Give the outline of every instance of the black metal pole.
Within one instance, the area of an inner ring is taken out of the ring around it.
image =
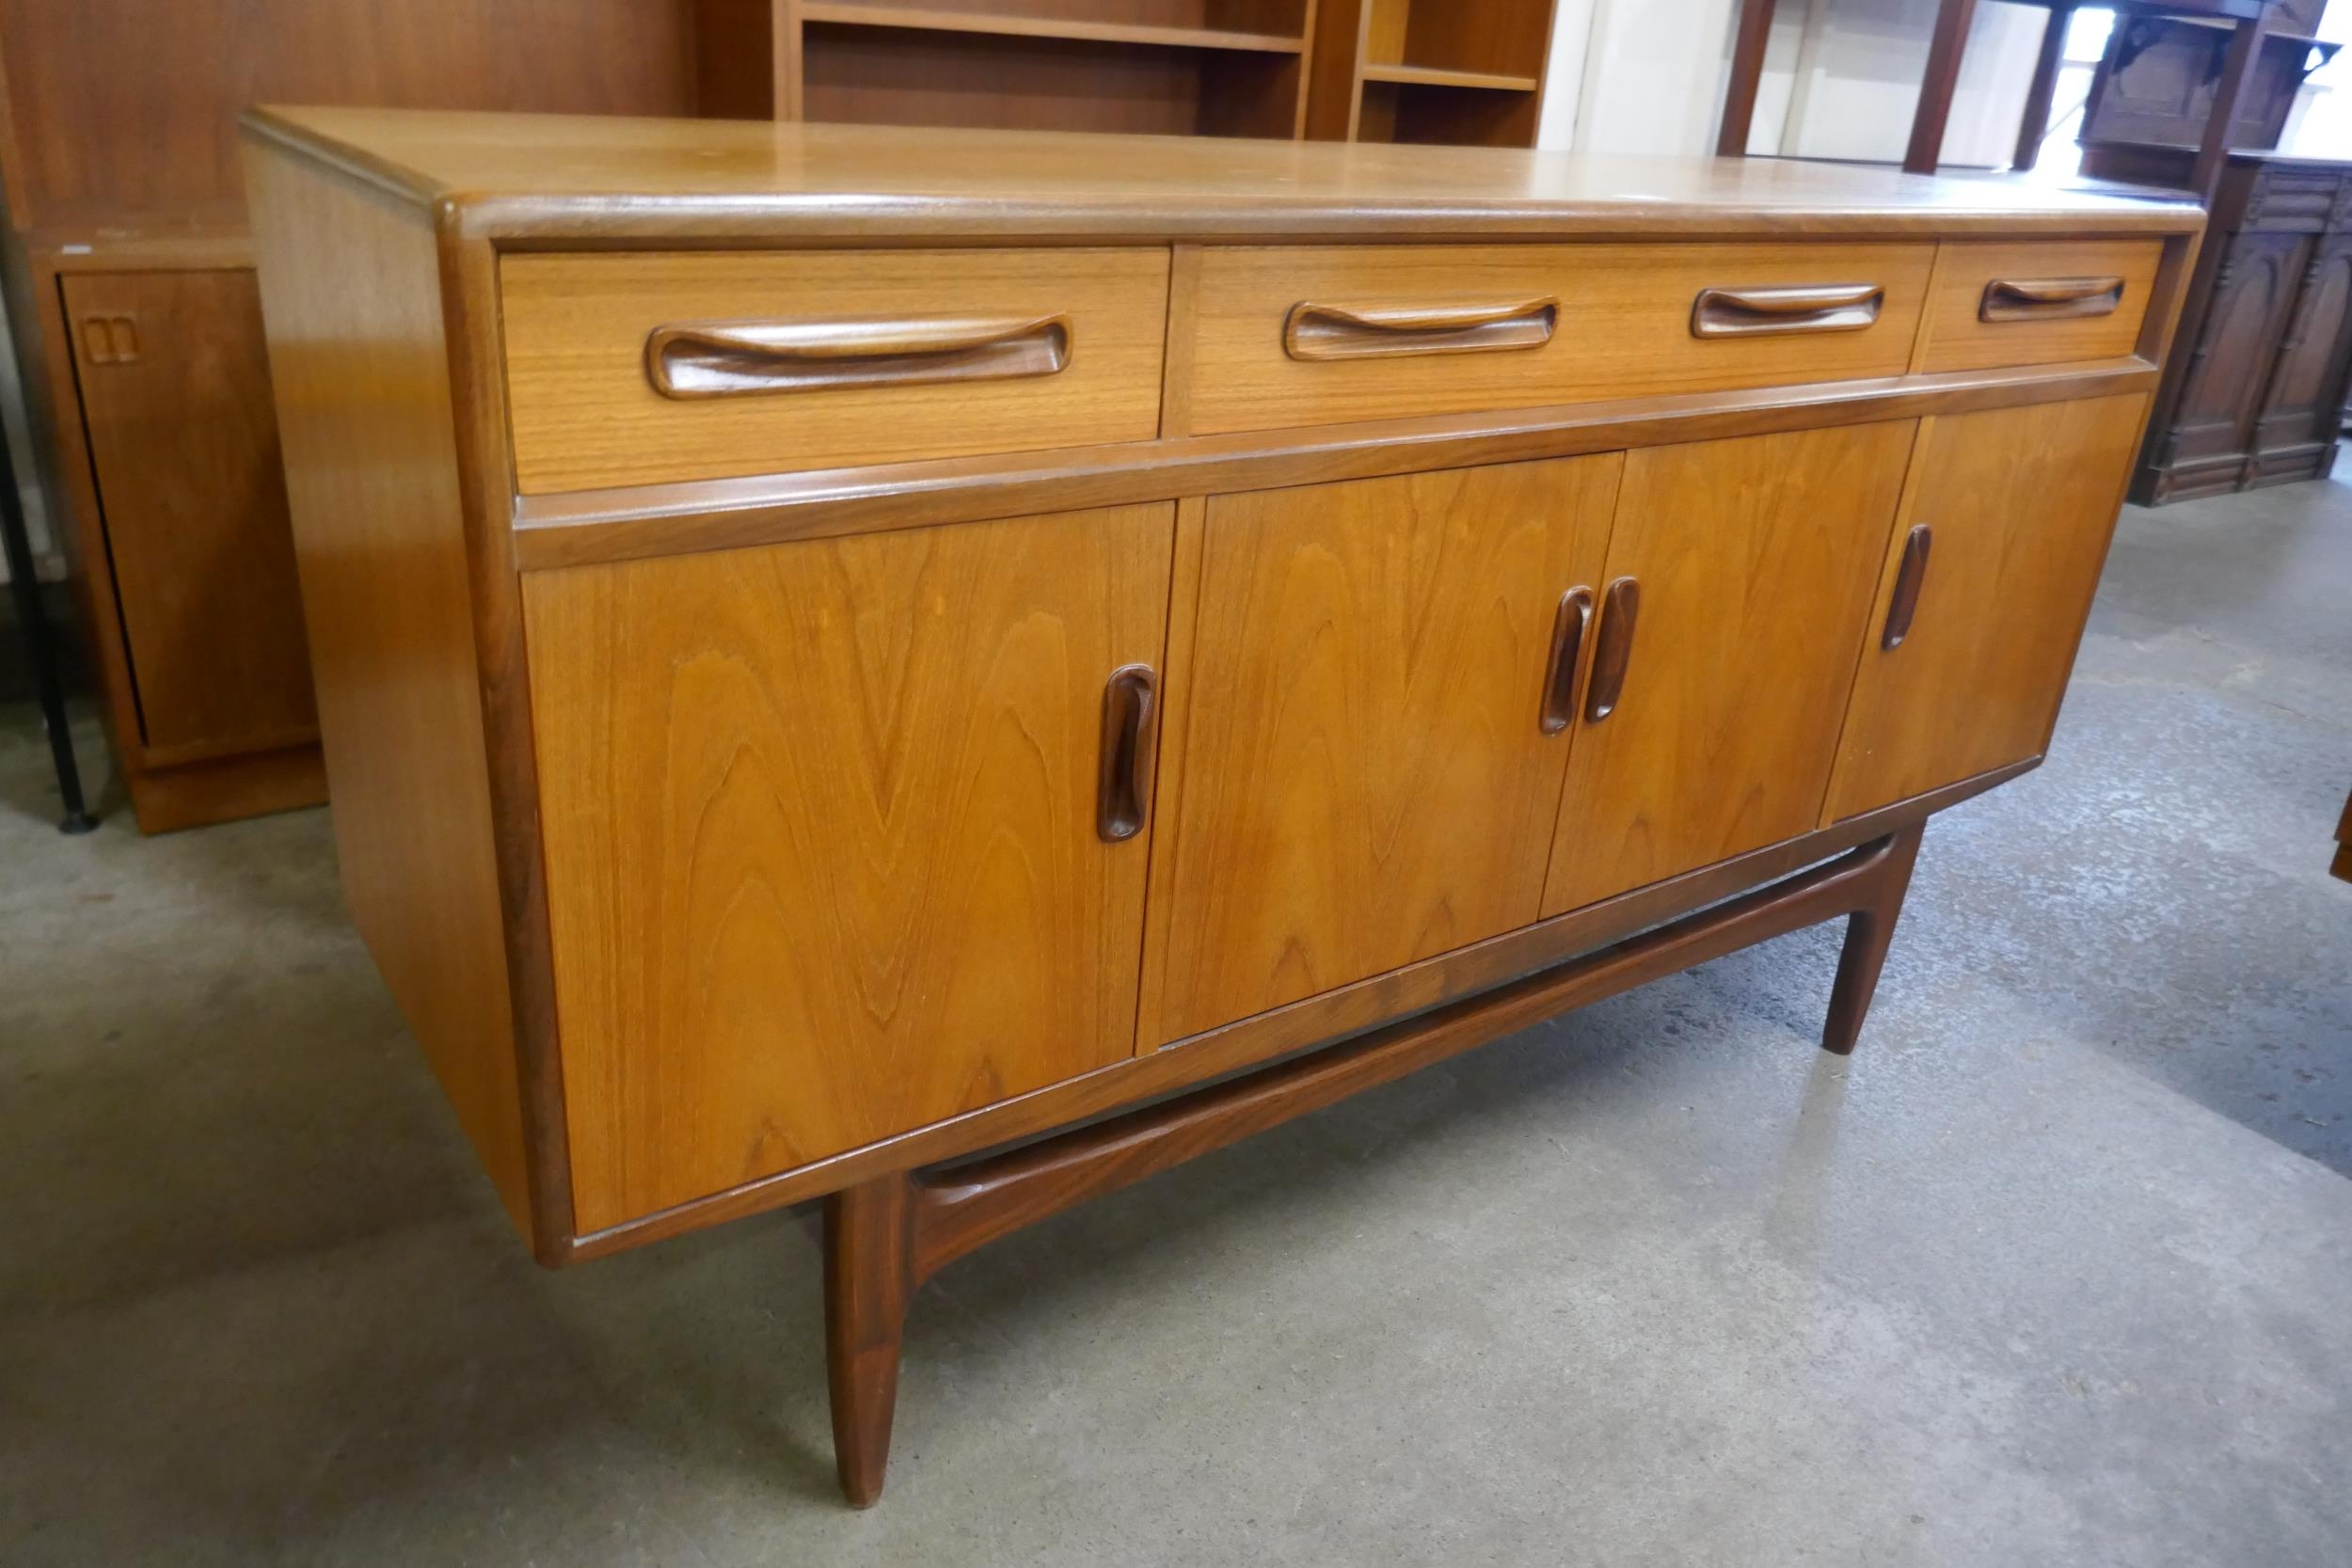
[[[98,824],[86,809],[78,768],[68,726],[54,642],[42,605],[13,463],[5,442],[0,440],[0,532],[16,613],[41,708],[64,804],[60,831],[69,833],[87,833]]]

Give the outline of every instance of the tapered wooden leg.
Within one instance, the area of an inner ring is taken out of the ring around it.
[[[1871,1001],[1908,888],[1925,824],[1923,819],[1893,834],[1871,901],[1851,913],[1822,1037],[1823,1049],[1835,1053],[1850,1054],[1855,1046]]]
[[[832,1195],[825,1203],[824,1273],[829,1392],[838,1476],[843,1494],[852,1505],[863,1509],[877,1501],[882,1490],[890,1444],[905,1313],[918,1283],[914,1261],[914,1187],[909,1176],[895,1173]]]

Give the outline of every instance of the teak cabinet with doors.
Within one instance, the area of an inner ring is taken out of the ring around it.
[[[104,513],[122,634],[136,673],[141,754],[159,767],[228,755],[272,752],[314,744],[316,729],[257,288],[249,270],[79,274],[62,279],[91,463]]]
[[[2185,204],[1925,181],[1760,163],[1645,166],[1632,190],[1607,165],[1403,148],[1276,148],[978,134],[916,157],[890,133],[311,111],[257,113],[247,142],[275,389],[344,881],[360,927],[518,1227],[554,1264],[805,1198],[825,1196],[829,1367],[843,1487],[861,1503],[881,1488],[905,1308],[924,1279],[974,1247],[1083,1198],[1609,992],[1803,925],[1848,919],[1823,1043],[1854,1045],[1929,814],[2029,769],[2047,745],[2200,226]]]

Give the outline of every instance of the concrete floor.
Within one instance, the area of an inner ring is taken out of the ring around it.
[[[2322,874],[2352,763],[2352,489],[2312,484],[2127,516],[2050,765],[1933,825],[1874,1017],[1851,1066],[1816,1052],[1836,931],[1808,931],[1560,1021],[1049,1223],[952,1268],[915,1307],[890,1495],[862,1516],[833,1498],[819,1354],[818,1264],[807,1218],[776,1214],[557,1275],[535,1269],[508,1230],[339,906],[326,816],[318,811],[142,843],[119,813],[94,839],[57,837],[28,709],[6,713],[0,759],[0,1560],[9,1564],[457,1564],[1875,1563],[2344,1564],[2352,1544],[2352,893]]]

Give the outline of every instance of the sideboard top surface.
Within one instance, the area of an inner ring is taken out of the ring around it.
[[[246,115],[247,134],[284,145],[439,213],[443,223],[470,237],[548,241],[644,238],[763,241],[981,237],[1214,239],[1438,236],[1684,237],[1758,234],[2180,234],[2198,230],[2203,215],[2192,201],[1976,177],[1910,175],[1889,168],[1769,159],[1600,157],[1494,149],[787,123],[337,108],[259,108]]]

